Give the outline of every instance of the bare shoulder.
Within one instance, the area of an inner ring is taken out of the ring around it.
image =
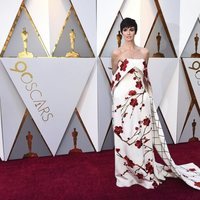
[[[147,62],[148,62],[149,56],[149,50],[146,48],[141,47],[140,51],[142,56],[146,61]]]
[[[121,52],[120,48],[116,49],[112,52],[112,58],[115,58],[120,56]]]
[[[140,50],[141,52],[145,57],[149,55],[149,50],[146,48],[142,48],[142,46]]]

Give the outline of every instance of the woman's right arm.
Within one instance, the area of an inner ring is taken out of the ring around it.
[[[120,53],[118,49],[114,51],[113,51],[111,59],[112,69],[112,73],[113,75],[116,71],[118,67],[119,55]]]

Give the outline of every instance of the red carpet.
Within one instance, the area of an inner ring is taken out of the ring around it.
[[[53,157],[47,157],[0,162],[0,199],[3,200],[144,200],[156,199],[186,200],[190,199],[195,200],[200,199],[200,191],[193,189],[180,180],[169,178],[155,190],[147,190],[139,186],[133,186],[129,188],[119,188],[115,186],[114,169],[114,155],[112,150],[95,153],[86,153],[73,156],[69,155]],[[193,142],[185,144],[169,145],[172,156],[177,164],[183,164],[191,161],[200,166],[200,142]]]

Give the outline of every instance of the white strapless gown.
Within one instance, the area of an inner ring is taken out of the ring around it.
[[[200,189],[200,169],[192,163],[181,165],[176,165],[170,155],[166,142],[153,101],[151,91],[150,85],[145,81],[147,77],[147,66],[143,59],[126,59],[122,61],[119,61],[117,70],[113,77],[112,85],[113,105],[112,109],[114,137],[115,137],[115,174],[117,182],[115,183],[120,187],[128,187],[135,184],[139,184],[146,188],[155,188],[167,177],[178,177],[184,181],[193,188]],[[159,164],[155,161],[154,150],[156,149],[166,165]]]

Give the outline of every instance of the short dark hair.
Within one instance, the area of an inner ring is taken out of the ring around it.
[[[127,18],[129,17],[125,18],[124,18],[120,24],[120,31],[122,32],[124,28],[134,27],[135,29],[135,33],[137,33],[137,24],[135,20],[131,18]]]

